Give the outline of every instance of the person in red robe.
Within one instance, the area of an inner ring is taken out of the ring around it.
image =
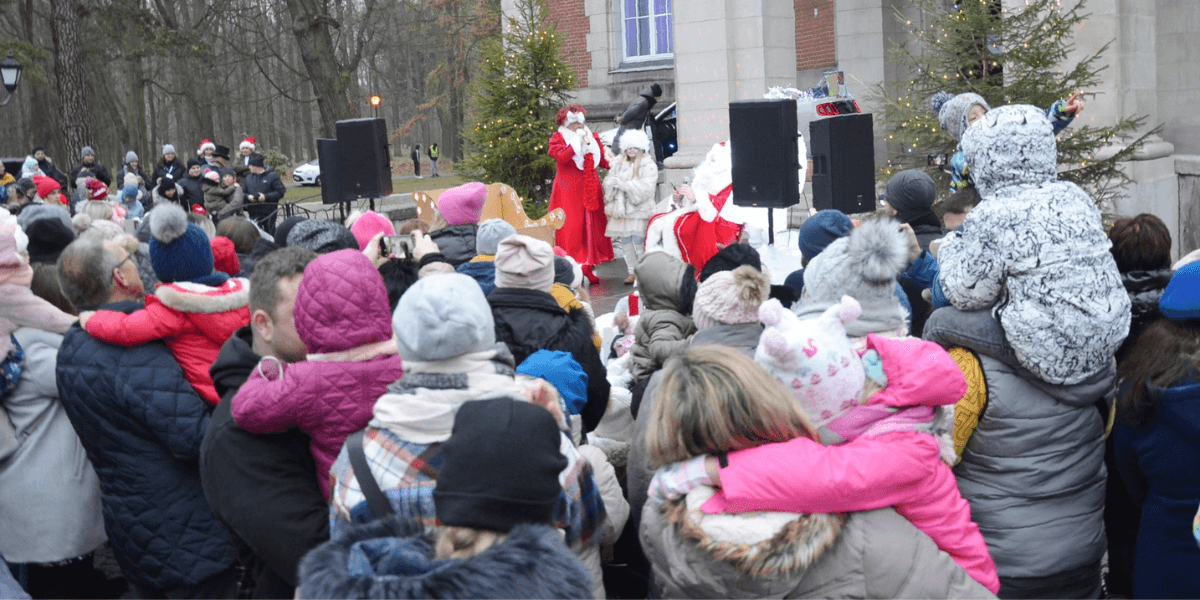
[[[556,232],[555,243],[562,248],[579,264],[588,280],[594,284],[600,281],[593,271],[594,266],[614,259],[612,242],[605,234],[607,219],[604,212],[603,190],[596,169],[608,167],[601,141],[585,124],[585,110],[581,105],[573,104],[559,109],[557,116],[558,131],[550,137],[548,153],[558,163],[548,210],[563,208],[565,215],[564,225]]]

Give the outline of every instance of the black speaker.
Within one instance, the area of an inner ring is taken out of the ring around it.
[[[342,181],[343,171],[341,166],[338,139],[316,139],[319,164],[321,175],[321,192],[323,204],[337,204],[343,202],[355,201],[356,197],[345,197]]]
[[[812,170],[813,207],[819,210],[835,209],[847,214],[873,212],[876,206],[873,123],[871,114],[849,114],[813,120],[810,124],[809,150],[813,161]]]
[[[390,155],[387,137],[387,130],[384,119],[365,118],[341,121],[336,124],[339,160],[341,168],[341,188],[343,196],[375,198],[391,194],[393,190],[390,163]],[[322,167],[323,178],[324,182],[324,167]]]
[[[784,208],[797,204],[799,200],[799,179],[797,115],[797,103],[792,99],[732,101],[729,108],[733,195],[734,205],[766,208]]]

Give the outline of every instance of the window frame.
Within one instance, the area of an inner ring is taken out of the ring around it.
[[[628,19],[626,13],[626,0],[616,0],[617,6],[617,15],[620,22],[619,41],[622,66],[636,67],[643,63],[660,62],[666,60],[673,60],[674,54],[673,26],[674,20],[674,0],[665,0],[667,11],[664,15],[655,14],[655,0],[646,0],[649,14],[643,17],[637,15]],[[665,16],[668,22],[667,41],[670,47],[670,52],[662,53],[652,53],[644,55],[629,55],[629,50],[627,37],[628,33],[627,28],[630,22],[643,18],[648,19],[650,31],[650,41],[652,45],[657,44],[657,21],[660,16]],[[635,7],[638,0],[633,0]]]

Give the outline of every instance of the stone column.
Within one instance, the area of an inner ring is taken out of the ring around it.
[[[795,85],[795,16],[793,0],[689,0],[675,3],[674,33],[677,115],[679,152],[666,161],[669,181],[680,182],[714,145],[729,138],[728,106],[731,101],[761,98],[770,86]]]

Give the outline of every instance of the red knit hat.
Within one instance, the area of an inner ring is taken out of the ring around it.
[[[232,277],[238,276],[241,272],[240,262],[231,239],[222,236],[218,236],[211,239],[211,244],[214,260],[214,267],[216,271],[224,272]]]
[[[105,200],[108,196],[108,189],[99,179],[90,178],[86,180],[87,195],[89,200]]]
[[[33,178],[37,191],[38,197],[44,199],[46,198],[55,191],[61,190],[61,186],[55,179],[41,175],[35,175]]]

